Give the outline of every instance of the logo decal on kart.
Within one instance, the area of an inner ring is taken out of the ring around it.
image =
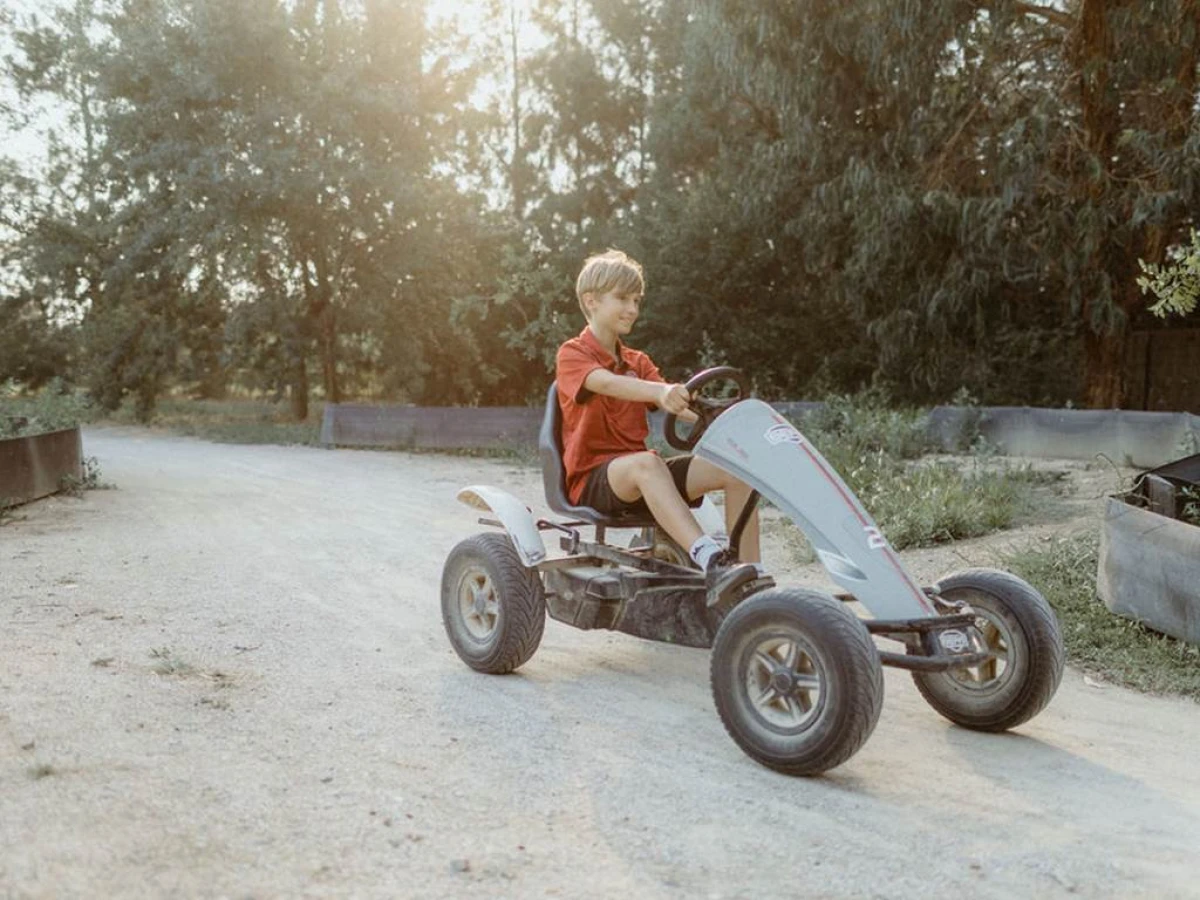
[[[873,526],[866,526],[864,529],[867,536],[867,540],[869,549],[883,549],[887,546],[887,542],[878,528]]]
[[[790,443],[798,445],[802,445],[803,439],[799,431],[789,424],[774,424],[764,435],[765,439],[772,445],[778,445],[784,443]]]
[[[964,632],[954,629],[949,629],[939,633],[939,641],[945,650],[951,653],[962,653],[970,648],[970,641],[968,637]]]

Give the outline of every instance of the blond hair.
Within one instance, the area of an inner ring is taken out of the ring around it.
[[[603,294],[610,291],[621,293],[644,293],[644,278],[642,266],[622,251],[611,249],[603,253],[590,256],[584,263],[576,282],[576,293],[581,308],[587,317],[587,310],[583,303],[583,298],[586,293]]]

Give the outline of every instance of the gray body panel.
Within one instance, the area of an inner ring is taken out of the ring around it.
[[[863,604],[876,619],[900,619],[931,617],[938,615],[922,589],[903,568],[897,556],[865,509],[821,454],[794,427],[768,404],[749,398],[729,408],[714,421],[696,445],[694,453],[738,477],[776,505],[805,533],[832,579]]]

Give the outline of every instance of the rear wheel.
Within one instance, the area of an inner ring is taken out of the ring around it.
[[[993,658],[979,666],[936,673],[914,672],[913,677],[919,691],[934,709],[958,725],[984,731],[1005,731],[1030,719],[1048,705],[1061,680],[1065,655],[1059,623],[1046,599],[1024,580],[1003,571],[978,568],[961,571],[940,580],[936,588],[947,600],[967,602],[975,612],[977,628]]]
[[[744,601],[728,614],[716,636],[711,659],[711,683],[718,714],[731,737],[749,756],[764,765],[788,774],[814,775],[842,764],[861,748],[875,728],[882,706],[883,680],[879,656],[864,625],[838,601],[820,592],[796,588],[766,590]]]
[[[444,565],[441,593],[443,623],[452,646],[464,662],[475,670],[492,674],[503,674],[513,671],[529,659],[537,649],[543,634],[546,614],[543,587],[537,571],[524,565],[507,534],[485,533],[468,538],[454,547]]]

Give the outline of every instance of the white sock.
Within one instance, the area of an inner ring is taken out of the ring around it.
[[[701,535],[692,545],[689,550],[689,554],[701,569],[707,569],[709,562],[713,556],[722,550],[721,545],[712,537],[708,535]]]

